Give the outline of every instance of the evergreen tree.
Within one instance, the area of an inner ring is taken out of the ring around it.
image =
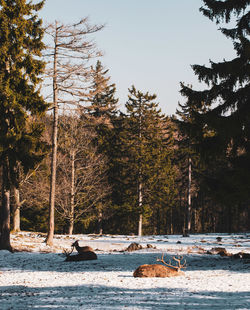
[[[209,88],[201,91],[195,91],[191,87],[181,84],[181,92],[187,99],[187,104],[192,122],[186,125],[186,133],[190,135],[195,142],[197,149],[205,160],[209,168],[209,175],[207,175],[207,182],[213,194],[216,198],[229,204],[230,203],[249,200],[250,178],[248,172],[250,168],[250,107],[249,103],[250,95],[249,72],[250,45],[249,42],[249,0],[227,0],[223,1],[213,0],[204,0],[204,6],[200,10],[206,16],[217,23],[226,22],[236,23],[234,28],[221,28],[222,33],[233,41],[235,51],[237,55],[234,59],[217,63],[211,61],[209,67],[197,65],[193,66],[194,73],[198,76],[198,79],[206,83]]]
[[[90,86],[90,90],[88,95],[88,99],[91,104],[87,109],[90,115],[94,116],[97,118],[107,118],[112,119],[110,118],[117,113],[117,107],[118,99],[115,98],[115,94],[116,90],[115,84],[109,84],[110,78],[111,77],[107,76],[109,70],[104,68],[100,61],[98,60],[95,67],[92,67],[91,73],[92,79],[92,83]]]
[[[92,81],[88,97],[89,106],[86,107],[85,112],[83,116],[85,119],[86,124],[94,130],[96,134],[93,140],[94,145],[97,149],[98,153],[106,157],[106,166],[103,171],[103,175],[107,180],[108,183],[112,183],[111,163],[113,155],[113,135],[114,123],[117,117],[117,108],[118,100],[115,96],[116,91],[116,87],[114,83],[110,84],[110,78],[108,75],[109,70],[104,68],[100,61],[98,60],[95,67],[91,67],[91,73]],[[102,234],[102,221],[107,215],[105,217],[104,210],[110,203],[110,197],[106,196],[96,207],[99,214],[98,226],[98,232]]]
[[[169,194],[173,179],[173,172],[171,168],[171,164],[169,150],[167,146],[166,135],[166,128],[165,117],[158,108],[158,104],[154,100],[156,99],[156,95],[145,94],[136,90],[134,86],[129,90],[129,98],[126,104],[127,112],[127,119],[125,122],[125,132],[123,140],[125,149],[123,157],[127,162],[123,165],[124,173],[127,177],[125,194],[127,198],[127,204],[134,207],[133,212],[139,215],[138,228],[138,235],[142,235],[142,224],[143,216],[148,217],[152,212],[152,207],[158,205],[162,205],[162,201],[166,204],[166,196]]]
[[[18,168],[20,164],[25,171],[33,167],[42,157],[43,153],[41,139],[41,135],[43,127],[38,121],[39,117],[44,113],[47,107],[38,90],[37,86],[40,81],[39,76],[43,71],[44,63],[39,59],[40,53],[44,46],[42,42],[43,32],[41,22],[38,18],[36,12],[42,8],[44,1],[34,4],[30,2],[27,4],[25,0],[0,0],[0,7],[0,102],[0,159],[2,170],[2,198],[0,232],[0,249],[6,249],[11,250],[10,239],[10,192],[11,186],[18,187]]]

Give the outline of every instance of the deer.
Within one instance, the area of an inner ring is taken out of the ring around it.
[[[74,261],[82,261],[91,260],[95,260],[97,259],[97,255],[92,251],[89,251],[80,253],[73,255],[70,254],[73,252],[73,248],[72,251],[68,251],[64,250],[64,254],[66,257],[65,261],[69,262]]]
[[[97,255],[94,252],[92,248],[87,246],[83,247],[80,247],[78,243],[78,241],[77,241],[72,244],[71,252],[65,249],[64,250],[64,254],[66,257],[65,261],[80,261],[91,260],[95,260],[97,259]],[[78,252],[78,254],[72,255],[71,255],[74,249],[74,246]]]
[[[79,246],[79,240],[76,241],[71,245],[74,250],[74,246],[79,254],[86,252],[94,252],[93,248],[88,246],[82,246],[84,247]],[[73,253],[73,250],[72,251]]]
[[[186,260],[183,261],[183,263],[182,263],[183,257],[178,257],[180,258],[173,257],[172,259],[178,264],[172,265],[174,264],[170,260],[167,264],[164,260],[164,255],[163,253],[161,259],[157,258],[157,262],[158,261],[164,264],[165,265],[157,264],[153,264],[147,265],[147,264],[139,266],[134,272],[133,275],[135,277],[167,277],[180,276],[184,275],[184,272],[180,269],[186,268]]]

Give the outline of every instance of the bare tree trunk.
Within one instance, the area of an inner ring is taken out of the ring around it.
[[[139,214],[138,230],[138,236],[142,236],[142,226],[143,218],[142,214]]]
[[[3,162],[2,167],[2,204],[0,212],[0,250],[8,250],[12,252],[12,248],[10,242],[10,190],[9,173],[9,169],[7,159]]]
[[[173,209],[171,205],[170,214],[170,222],[171,220],[170,227],[170,234],[173,234]]]
[[[140,157],[139,162],[139,169],[138,182],[139,180],[138,189],[138,201],[140,213],[139,215],[138,228],[138,236],[141,236],[142,234],[142,224],[143,220],[142,209],[143,198],[142,193],[142,186],[141,177],[142,173],[141,168],[141,155],[142,132],[142,128],[141,130],[142,124],[142,119],[141,112],[140,110],[139,123],[139,145],[140,143],[139,152]]]
[[[140,181],[138,188],[138,198],[139,206],[139,210],[141,210],[142,206],[142,185]],[[138,236],[141,236],[142,234],[142,224],[143,218],[142,213],[139,214],[138,229]]]
[[[102,220],[103,216],[102,211],[99,211],[98,218],[98,234],[101,235],[103,234]]]
[[[190,234],[191,228],[191,159],[189,156],[188,167],[188,200],[187,217],[187,232],[185,233]]]
[[[19,232],[20,230],[20,209],[21,205],[20,200],[20,193],[18,188],[14,186],[13,189],[14,197],[14,201],[13,218],[13,227],[12,231],[15,232]]]
[[[71,153],[71,190],[70,207],[70,214],[69,227],[68,232],[70,235],[73,234],[74,222],[74,212],[75,194],[75,152],[74,149]]]
[[[54,114],[53,124],[52,143],[52,151],[51,168],[50,187],[49,210],[49,215],[48,232],[46,240],[46,244],[49,245],[53,245],[54,229],[54,220],[55,198],[56,178],[57,156],[57,147],[58,125],[58,97],[57,74],[57,34],[56,32],[55,39],[54,59],[53,74],[53,92]]]

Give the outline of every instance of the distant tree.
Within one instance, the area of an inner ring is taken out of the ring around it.
[[[65,25],[56,21],[54,24],[50,24],[47,28],[46,33],[52,40],[51,44],[48,47],[46,56],[51,58],[48,68],[48,77],[53,78],[53,112],[54,118],[53,122],[52,145],[51,174],[51,187],[50,192],[49,215],[48,234],[45,242],[49,245],[53,244],[54,228],[54,212],[55,202],[56,180],[56,175],[58,120],[58,111],[60,103],[68,106],[70,105],[79,106],[80,99],[85,98],[86,92],[86,82],[88,79],[89,72],[87,64],[90,59],[91,58],[100,56],[101,54],[97,49],[95,44],[87,37],[91,34],[101,30],[104,26],[92,26],[88,24],[88,19],[86,18],[79,21],[78,23],[70,25]]]
[[[117,112],[118,99],[115,98],[116,88],[114,83],[110,84],[110,77],[107,75],[109,70],[104,68],[100,61],[98,60],[95,67],[91,67],[91,78],[92,80],[90,84],[88,96],[87,96],[89,105],[85,109],[84,113],[82,117],[89,128],[92,128],[96,134],[93,140],[93,142],[97,149],[98,153],[106,158],[106,165],[103,172],[107,179],[107,183],[112,184],[112,178],[110,175],[110,163],[113,151],[113,143],[112,139],[113,129],[113,122],[116,118]],[[103,213],[106,208],[106,206],[110,204],[110,199],[107,195],[99,204],[97,208],[99,213],[98,226],[99,233],[102,233],[102,223]]]
[[[85,123],[76,114],[61,116],[59,120],[59,146],[58,163],[58,176],[60,180],[60,184],[56,192],[56,208],[59,214],[66,219],[69,234],[73,233],[74,223],[88,221],[90,216],[92,220],[99,215],[94,215],[96,207],[109,193],[109,186],[106,181],[105,172],[107,170],[106,165],[105,156],[97,152],[97,147],[92,144],[93,136],[96,134],[93,129],[87,128]]]
[[[138,235],[142,235],[142,226],[143,216],[149,216],[152,212],[151,206],[156,205],[162,205],[171,187],[170,180],[173,174],[173,170],[171,169],[170,150],[167,146],[166,125],[165,117],[161,112],[155,100],[157,96],[137,91],[133,85],[129,91],[129,96],[126,104],[127,114],[125,122],[125,133],[122,140],[124,153],[123,157],[126,163],[124,161],[122,174],[126,174],[126,180],[127,188],[124,190],[127,197],[127,202],[130,206],[134,206],[134,213],[138,215]]]
[[[89,89],[89,91],[87,95],[87,99],[90,104],[86,109],[90,115],[94,116],[96,119],[100,118],[105,125],[104,117],[108,122],[112,117],[113,115],[117,113],[117,106],[118,100],[115,96],[116,88],[114,83],[112,84],[109,83],[110,79],[107,75],[109,70],[104,68],[100,60],[98,60],[95,67],[91,67],[91,70],[90,74],[91,78]]]
[[[41,20],[38,19],[36,12],[42,8],[44,1],[34,4],[31,1],[27,4],[25,0],[16,1],[12,0],[8,1],[0,0],[0,7],[0,95],[1,99],[0,112],[0,159],[2,170],[2,199],[0,229],[0,249],[5,249],[12,250],[10,243],[10,191],[12,186],[18,190],[19,179],[18,166],[21,165],[26,172],[43,158],[43,146],[40,140],[43,129],[43,125],[39,121],[39,117],[44,114],[47,107],[37,87],[40,81],[39,77],[44,69],[44,64],[39,58],[44,47],[42,42],[43,32]]]
[[[197,75],[199,80],[207,83],[208,89],[197,91],[188,86],[181,84],[181,94],[187,98],[187,105],[192,123],[187,124],[185,132],[193,139],[196,148],[209,167],[206,181],[209,186],[211,194],[218,200],[229,206],[234,204],[249,202],[250,177],[248,172],[250,168],[250,107],[249,103],[250,95],[249,72],[249,61],[250,55],[249,50],[250,46],[249,41],[249,0],[227,0],[223,1],[213,0],[204,0],[204,6],[200,9],[203,14],[218,24],[222,22],[235,24],[235,27],[230,29],[224,27],[220,29],[225,36],[233,41],[235,51],[237,55],[233,60],[224,60],[218,63],[212,62],[209,67],[197,65],[193,66],[194,73]]]

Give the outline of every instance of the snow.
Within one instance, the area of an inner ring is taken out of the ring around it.
[[[116,309],[187,309],[191,310],[200,309],[250,309],[250,259],[235,259],[231,257],[222,257],[218,254],[210,255],[205,252],[216,247],[222,247],[232,254],[240,252],[250,253],[250,234],[222,234],[192,235],[187,238],[180,236],[144,236],[140,238],[135,236],[102,235],[75,235],[69,236],[55,235],[53,247],[46,247],[44,234],[26,232],[11,235],[11,243],[14,248],[20,249],[20,252],[11,253],[7,251],[0,251],[0,309]],[[133,272],[139,265],[156,263],[156,259],[161,257],[163,252],[166,262],[173,256],[182,255],[186,260],[188,265],[184,276],[169,278],[133,278]],[[65,262],[64,249],[70,250],[72,243],[78,239],[81,246],[86,245],[93,247],[98,257],[97,261]],[[132,242],[136,242],[143,246],[142,250],[130,252],[124,251]],[[217,241],[216,237],[222,237],[221,241]],[[148,243],[154,247],[148,248]]]

